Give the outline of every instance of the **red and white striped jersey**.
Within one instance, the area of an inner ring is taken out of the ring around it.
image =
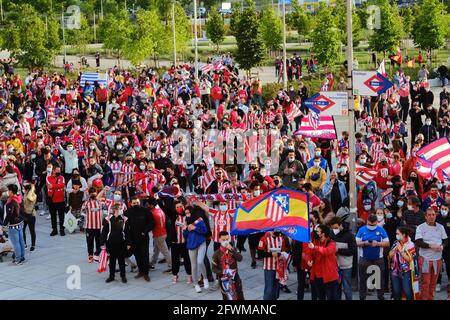
[[[85,202],[82,207],[82,211],[86,213],[86,229],[101,229],[102,225],[102,205],[100,201],[96,200],[90,200],[86,202]]]
[[[369,152],[375,164],[376,163],[380,160],[380,152],[384,153],[382,149],[387,147],[386,146],[383,142],[374,142],[371,146]]]
[[[286,248],[283,236],[282,235],[276,236],[278,237],[273,236],[271,232],[267,232],[259,241],[258,250],[262,250],[268,253],[286,251]],[[265,257],[263,262],[263,270],[277,270],[277,258],[271,257]]]
[[[22,136],[23,138],[26,134],[30,134],[31,136],[31,130],[29,122],[25,121],[23,122],[19,122],[17,126],[18,127],[20,128]]]
[[[137,168],[137,167],[133,162],[129,164],[126,163],[121,166],[122,180],[123,178],[122,183],[124,183],[129,180],[134,178],[135,173]],[[126,185],[130,186],[135,186],[135,183],[133,179],[131,182]]]
[[[182,215],[177,215],[177,217],[175,221],[176,242],[177,244],[185,243],[185,239],[183,235],[183,228],[186,224],[186,216]]]
[[[99,134],[99,130],[98,130],[97,126],[93,125],[89,126],[84,126],[85,136],[88,138],[97,136]]]
[[[110,167],[112,171],[114,178],[113,186],[116,187],[121,183],[122,183],[122,178],[121,174],[122,168],[122,162],[118,161],[114,161],[112,162],[108,162],[108,164]]]
[[[214,227],[212,235],[212,240],[215,242],[219,242],[219,235],[221,231],[226,231],[230,233],[231,231],[232,224],[233,220],[234,210],[232,210],[222,211],[210,208],[209,210],[209,214],[213,216],[214,223]]]

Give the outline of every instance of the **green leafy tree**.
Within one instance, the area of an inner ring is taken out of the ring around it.
[[[424,49],[439,49],[444,43],[445,37],[447,34],[449,22],[449,15],[445,13],[443,5],[438,0],[424,0],[423,4],[422,4],[413,24],[412,34],[415,44]]]
[[[394,4],[390,4],[388,0],[380,0],[378,4],[380,11],[380,26],[374,30],[372,35],[370,35],[369,40],[369,45],[370,49],[375,51],[385,53],[394,51],[398,46],[401,39],[402,33],[403,28],[400,16],[399,15],[397,6]]]
[[[232,13],[230,19],[230,34],[236,37],[237,31],[237,29],[241,15],[241,9],[242,11],[241,4],[238,2],[234,2],[232,5]]]
[[[264,10],[262,15],[261,24],[261,31],[262,35],[266,48],[272,52],[277,51],[281,49],[281,44],[283,40],[283,31],[282,22],[280,18],[276,14],[273,8],[269,8]]]
[[[216,51],[220,50],[219,49],[219,45],[224,41],[225,35],[224,21],[220,14],[218,12],[216,8],[217,7],[212,7],[211,11],[208,17],[206,24],[206,33],[208,37],[211,41],[216,47]]]
[[[181,5],[177,3],[175,5],[175,23],[176,45],[176,49],[177,53],[186,53],[187,49],[188,42],[192,39],[192,28],[190,19],[187,16],[185,11]],[[160,52],[168,53],[173,51],[173,40],[172,42],[173,35],[172,24],[170,23],[166,25],[166,33],[169,37],[165,44]],[[172,9],[170,5],[170,13]]]
[[[401,18],[402,16],[403,29],[406,37],[410,37],[414,21],[414,18],[412,9],[410,7],[406,7],[401,9],[400,12]]]
[[[128,43],[129,37],[130,39],[131,29],[129,26],[129,21],[128,16],[125,10],[120,10],[117,15],[110,14],[106,15],[102,22],[101,21],[100,29],[105,48],[113,51],[117,58],[120,66],[120,60],[123,55],[125,47]]]
[[[87,51],[87,47],[91,42],[93,38],[93,33],[86,17],[80,13],[80,28],[76,29],[77,28],[71,29],[65,29],[67,38],[67,43],[76,47],[77,51],[83,54]]]
[[[341,37],[341,42],[345,45],[347,45],[347,32],[346,4],[345,0],[336,0],[336,6],[332,9],[332,13],[336,20],[337,26],[340,31]],[[352,10],[352,28],[353,46],[357,47],[362,39],[361,28],[362,30],[362,25],[359,16],[356,12],[355,7]]]
[[[337,28],[335,18],[329,8],[321,4],[317,17],[317,24],[312,34],[313,45],[311,49],[315,56],[319,64],[328,67],[333,66],[339,55],[339,51],[341,43],[341,36],[340,32]]]
[[[292,11],[289,15],[288,22],[289,26],[297,31],[300,36],[305,36],[311,33],[312,28],[313,20],[311,16],[305,12],[303,8],[297,1],[292,1]]]
[[[236,59],[242,69],[249,71],[253,67],[259,66],[262,62],[264,58],[265,48],[261,32],[260,21],[256,11],[256,7],[253,0],[247,0],[247,7],[243,10],[236,28],[237,33],[235,35],[237,43]]]
[[[48,49],[52,56],[56,55],[60,50],[62,45],[62,40],[60,36],[61,32],[60,22],[52,18],[50,18],[47,22],[46,44],[46,48]]]
[[[132,30],[128,41],[124,49],[124,56],[128,59],[135,65],[142,63],[147,58],[155,54],[155,50],[158,44],[157,36],[164,33],[164,28],[160,20],[156,10],[147,11],[143,10],[139,10],[137,13],[136,23],[133,24]],[[152,30],[152,32],[148,32],[148,30]]]
[[[31,5],[27,4],[21,5],[11,5],[14,12],[10,14],[5,22],[5,26],[2,33],[2,49],[10,51],[10,56],[18,61],[24,67],[30,69],[37,67],[42,67],[50,63],[54,56],[54,51],[47,48],[45,23],[40,17],[38,13]]]

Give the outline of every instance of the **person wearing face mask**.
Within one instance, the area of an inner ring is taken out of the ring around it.
[[[182,257],[183,263],[186,273],[188,276],[187,280],[187,284],[192,284],[193,281],[191,273],[191,264],[187,248],[186,247],[186,241],[183,235],[183,230],[187,227],[186,220],[185,209],[183,203],[177,200],[174,202],[174,206],[176,214],[175,217],[170,220],[171,224],[171,243],[170,250],[171,248],[172,271],[172,283],[177,283],[179,278],[178,274],[180,267],[180,261]]]
[[[342,205],[343,201],[347,198],[347,190],[345,184],[337,178],[337,173],[333,171],[330,173],[330,177],[328,181],[324,184],[323,189],[323,194],[322,192],[323,197],[327,198],[331,203],[332,208],[333,212],[337,212]]]
[[[131,207],[124,212],[124,216],[128,218],[128,222],[130,226],[130,235],[131,245],[138,267],[139,273],[134,277],[137,279],[142,278],[148,282],[150,281],[149,274],[149,232],[153,230],[155,223],[153,216],[149,208],[142,207],[138,198],[134,196],[131,200]]]
[[[319,166],[326,172],[328,168],[328,164],[326,159],[322,156],[322,149],[317,147],[316,146],[314,153],[309,161],[308,160],[307,167],[308,169],[314,167],[314,162],[317,160],[315,159],[319,159]]]
[[[442,265],[443,249],[448,246],[448,237],[446,232],[444,226],[436,222],[436,213],[432,208],[428,208],[425,217],[426,222],[423,223],[417,226],[415,233],[415,243],[416,247],[420,248],[418,262],[420,273],[420,296],[421,300],[434,300],[434,295],[437,283],[438,277],[441,271]]]
[[[111,187],[113,185],[114,181],[114,175],[112,169],[108,164],[104,155],[101,155],[99,159],[99,165],[102,171],[103,171],[102,182],[103,180],[103,185]]]
[[[337,173],[337,177],[339,181],[343,182],[348,194],[349,189],[349,185],[350,181],[349,179],[350,175],[348,170],[348,166],[345,164],[341,163],[338,167],[336,171]]]
[[[97,194],[96,189],[91,187],[89,190],[89,200],[83,203],[81,211],[86,217],[86,236],[88,256],[88,262],[91,263],[98,260],[101,248],[101,239],[102,217],[102,206],[101,202],[97,198]],[[95,243],[95,253],[94,250],[94,241]]]
[[[445,203],[445,202],[439,190],[442,189],[442,185],[439,181],[437,182],[441,184],[441,188],[439,188],[437,184],[432,184],[430,187],[430,191],[426,194],[423,195],[422,204],[422,209],[424,212],[427,208],[431,208],[437,212],[438,212],[441,205]]]
[[[316,236],[308,245],[312,260],[312,265],[310,277],[312,284],[312,289],[315,293],[315,297],[319,300],[340,300],[339,293],[339,284],[338,263],[336,254],[337,250],[336,244],[330,237],[330,227],[320,224],[315,228]]]
[[[443,204],[440,208],[438,215],[437,214],[436,222],[442,225],[448,238],[449,236],[450,238],[450,221],[449,210],[450,206],[447,204]],[[450,279],[450,246],[445,246],[442,252],[442,257],[445,264],[445,269],[447,276],[448,279]],[[442,273],[440,273],[438,278],[437,287],[441,285],[442,279]]]
[[[220,246],[214,253],[212,257],[212,271],[217,274],[217,278],[219,279],[219,286],[221,290],[223,300],[244,300],[244,296],[242,287],[242,283],[238,271],[238,266],[237,262],[242,261],[242,256],[230,242],[230,234],[226,231],[220,231],[219,238]]]
[[[308,169],[306,173],[305,180],[306,182],[311,184],[314,193],[315,192],[316,193],[323,188],[327,178],[326,172],[320,165],[320,161],[318,156],[314,160],[314,165]]]
[[[67,181],[69,180],[73,170],[75,169],[79,169],[79,158],[76,150],[72,142],[68,142],[66,146],[66,149],[63,148],[61,144],[59,144],[59,150],[64,159],[65,166],[64,167],[64,177]]]
[[[301,156],[299,150],[295,148],[295,141],[292,139],[288,139],[287,141],[287,145],[282,154],[281,153],[280,162],[281,162],[285,161],[288,156],[289,152],[294,151],[295,153],[295,159],[297,160],[301,160]]]
[[[402,300],[402,294],[404,294],[407,300],[415,300],[415,293],[412,285],[413,281],[418,275],[415,270],[416,250],[414,244],[409,236],[410,230],[406,227],[399,227],[396,231],[396,239],[389,253],[391,279],[392,283],[392,295],[395,300]]]
[[[218,210],[213,208],[208,207],[207,205],[201,202],[197,201],[198,202],[193,203],[203,209],[207,216],[212,216],[213,218],[214,228],[212,234],[212,239],[214,243],[213,248],[214,251],[218,250],[220,247],[219,235],[222,231],[231,232],[231,227],[233,223],[233,219],[235,211],[234,209],[229,209],[227,202],[220,202],[219,205]]]
[[[283,185],[288,188],[295,189],[300,178],[305,176],[304,167],[300,161],[295,159],[295,151],[290,150],[288,154],[288,158],[282,162],[279,168],[278,175],[282,177]]]
[[[424,144],[428,144],[436,140],[437,140],[437,132],[436,128],[434,124],[432,124],[432,120],[427,116],[426,120],[425,121],[425,125],[422,126],[419,131],[420,134],[423,134],[424,138]]]
[[[51,217],[52,232],[51,232],[50,236],[54,236],[58,234],[57,229],[57,217],[59,218],[60,234],[61,236],[65,236],[64,226],[65,210],[66,205],[65,200],[65,189],[66,187],[64,178],[61,174],[61,168],[58,166],[53,166],[52,173],[47,175],[46,182],[47,190],[47,194],[49,202],[49,209]]]
[[[358,266],[359,274],[359,288],[360,300],[365,300],[367,293],[367,279],[369,274],[367,269],[371,266],[377,266],[381,272],[381,287],[377,291],[378,300],[384,300],[383,290],[384,286],[384,278],[385,266],[383,256],[383,248],[390,247],[389,239],[386,232],[382,227],[378,226],[378,220],[375,214],[368,216],[367,225],[360,228],[356,236],[356,242],[358,247],[363,248],[360,251],[360,257]]]
[[[411,233],[411,237],[414,242],[414,237],[415,231],[417,226],[425,222],[425,213],[421,210],[420,206],[421,202],[419,198],[413,196],[408,199],[407,204],[407,210],[402,214],[401,219],[401,224],[410,227],[414,232]]]
[[[342,219],[338,217],[333,217],[329,223],[332,231],[331,235],[331,239],[335,241],[337,250],[336,255],[337,255],[338,271],[341,281],[339,288],[339,293],[337,299],[340,300],[343,292],[346,300],[352,300],[352,278],[353,258],[357,251],[355,236],[348,228],[346,223],[343,223]]]
[[[264,291],[263,300],[278,300],[280,289],[280,284],[276,276],[278,264],[278,260],[282,254],[288,252],[288,245],[285,238],[280,231],[276,230],[274,231],[270,231],[265,233],[260,240],[258,246],[258,252],[260,256],[264,258],[263,271],[264,269]]]

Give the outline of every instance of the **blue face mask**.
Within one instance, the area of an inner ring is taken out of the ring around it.
[[[397,200],[397,205],[399,208],[403,207],[404,203],[404,201],[400,200],[398,202]]]
[[[393,213],[389,212],[385,214],[385,216],[387,219],[391,219],[393,215],[391,214]]]

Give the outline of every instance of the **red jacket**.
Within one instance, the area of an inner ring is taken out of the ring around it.
[[[166,219],[165,214],[159,206],[156,206],[152,211],[153,218],[155,222],[155,226],[153,230],[152,229],[153,237],[155,238],[159,237],[164,236],[167,234],[166,229]]]
[[[48,196],[50,199],[52,203],[60,203],[65,202],[65,180],[63,176],[61,175],[55,177],[52,175],[48,175],[46,181],[46,183],[48,191]]]
[[[315,247],[311,250],[311,254],[313,262],[310,279],[313,280],[317,278],[322,278],[324,283],[328,283],[334,281],[339,280],[337,259],[336,254],[337,250],[335,242],[328,238],[324,243],[317,239],[313,241]]]
[[[101,103],[107,102],[108,98],[108,90],[105,88],[101,89],[98,89],[96,93],[97,101]]]

